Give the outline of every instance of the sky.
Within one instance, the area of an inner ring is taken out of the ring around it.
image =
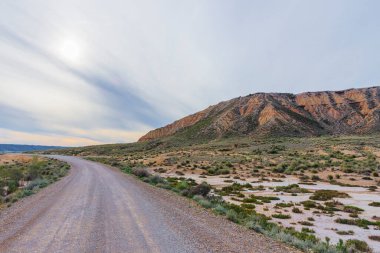
[[[286,92],[297,93],[307,91],[332,90],[375,86],[380,84],[380,15],[380,1],[374,0],[280,0],[276,1],[234,0],[106,0],[1,0],[0,5],[0,143],[35,144],[73,146],[133,142],[149,130],[159,127],[224,100],[257,92]]]

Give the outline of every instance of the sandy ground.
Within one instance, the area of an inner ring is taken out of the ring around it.
[[[33,157],[29,156],[18,154],[1,154],[0,157],[0,165],[5,164],[13,164],[17,162],[24,163],[28,162],[33,159],[31,158]]]
[[[237,225],[198,206],[194,202],[168,191],[154,187],[99,164],[72,157],[55,157],[72,164],[71,173],[65,178],[41,191],[37,194],[20,201],[0,212],[0,252],[155,252],[298,252],[290,247]]]
[[[300,221],[307,221],[307,218],[311,217],[315,220],[310,228],[314,230],[316,235],[323,239],[327,236],[330,238],[332,243],[336,243],[341,239],[345,240],[350,239],[358,239],[366,241],[375,252],[380,252],[380,242],[370,240],[367,236],[375,235],[380,236],[380,231],[373,226],[368,229],[364,229],[359,227],[335,223],[335,219],[340,218],[344,218],[351,219],[348,213],[340,212],[336,212],[334,216],[330,216],[326,214],[314,214],[315,209],[305,210],[299,203],[303,201],[309,200],[311,193],[303,194],[299,194],[295,197],[288,193],[274,192],[272,187],[281,186],[285,186],[299,183],[299,179],[295,177],[289,176],[286,178],[281,178],[282,182],[275,182],[267,181],[256,183],[251,183],[258,180],[258,178],[247,178],[243,180],[227,178],[239,184],[246,184],[248,181],[253,187],[264,186],[265,190],[261,191],[253,190],[246,190],[241,192],[247,196],[251,194],[265,196],[276,196],[281,199],[277,201],[273,201],[269,204],[257,205],[255,210],[260,213],[270,216],[276,213],[282,213],[291,215],[291,219],[273,219],[278,223],[287,227],[294,227],[300,231],[304,226],[299,224]],[[300,187],[308,189],[312,192],[318,190],[335,190],[349,194],[352,198],[343,198],[335,199],[346,205],[350,205],[358,207],[364,210],[359,216],[368,220],[372,220],[374,215],[380,217],[380,208],[367,205],[373,201],[380,202],[380,190],[372,192],[363,187],[349,187],[334,185],[324,182],[319,182],[315,185],[304,185],[300,184]],[[208,176],[204,178],[197,174],[188,174],[183,177],[194,179],[197,183],[206,182],[218,188],[232,184],[224,182],[227,179],[220,176]],[[301,214],[296,214],[291,211],[293,207],[285,208],[275,208],[276,203],[289,203],[291,202],[304,212]],[[337,235],[336,230],[345,231],[354,230],[354,235]],[[240,205],[242,203],[233,200],[228,196],[223,198],[229,202]],[[166,176],[179,176],[174,174],[166,174]]]

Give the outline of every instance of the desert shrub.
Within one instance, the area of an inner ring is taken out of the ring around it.
[[[305,226],[314,226],[314,224],[308,221],[299,221],[298,223]]]
[[[189,193],[190,196],[198,195],[205,196],[211,191],[211,186],[208,184],[204,182],[196,186],[190,188]]]
[[[24,189],[23,190],[18,192],[15,197],[16,199],[20,199],[31,195],[35,193],[32,190]]]
[[[334,198],[348,198],[349,196],[347,193],[335,191],[336,190],[316,190],[318,191],[314,192],[312,196],[310,196],[310,199],[314,200],[325,201],[330,200]]]
[[[208,200],[204,198],[205,197],[199,195],[195,195],[193,198],[195,201],[199,203],[202,207],[207,208],[207,209],[212,207],[212,203]]]
[[[255,209],[255,205],[254,204],[250,204],[245,203],[241,204],[241,207],[248,209]]]
[[[358,213],[364,211],[364,210],[355,206],[344,206],[343,211],[349,213]]]
[[[316,232],[312,229],[306,227],[302,227],[301,232],[308,233],[314,233]]]
[[[227,165],[223,164],[219,164],[221,165],[216,165],[215,167],[211,167],[207,169],[207,173],[210,175],[226,175],[231,173],[230,169],[231,167]],[[231,165],[233,168],[232,164]]]
[[[285,150],[286,149],[285,146],[281,145],[273,145],[267,150],[268,154],[278,154],[280,152]]]
[[[281,200],[277,197],[265,196],[260,196],[250,195],[249,198],[247,198],[243,199],[243,202],[246,203],[257,203],[255,204],[269,203],[273,200]]]
[[[378,186],[370,186],[367,188],[371,191],[376,191],[377,187]]]
[[[37,179],[33,181],[28,184],[25,188],[25,189],[30,190],[32,190],[37,187],[39,188],[43,188],[47,186],[49,183],[50,182],[46,179]]]
[[[278,165],[272,170],[272,171],[276,173],[283,173],[287,170],[288,166],[288,164],[283,163]]]
[[[354,235],[354,231],[350,230],[346,231],[337,231],[336,233],[340,235]]]
[[[273,218],[282,219],[289,219],[292,217],[290,215],[284,214],[273,214],[272,216]]]
[[[276,203],[275,207],[281,208],[290,207],[294,206],[294,204],[292,203]]]
[[[165,182],[165,180],[161,177],[157,175],[152,175],[154,176],[149,176],[149,179],[150,183],[155,185],[160,184],[164,184]]]
[[[290,184],[292,185],[284,186],[279,186],[275,188],[275,191],[278,192],[296,193],[309,193],[310,191],[304,188],[302,188],[297,184]]]
[[[231,209],[226,212],[227,219],[232,220],[230,221],[237,222],[238,220],[238,215],[236,211]]]
[[[226,214],[227,210],[223,205],[219,204],[217,204],[213,210],[217,213],[220,214]]]
[[[132,168],[128,166],[125,166],[121,168],[121,171],[125,173],[130,174],[132,173]]]
[[[297,207],[294,207],[292,210],[293,213],[302,213],[302,210]]]
[[[364,229],[368,229],[369,228],[368,226],[372,225],[380,227],[380,222],[375,222],[369,221],[365,219],[347,219],[339,218],[334,221],[341,224],[352,225],[364,228]]]
[[[175,188],[181,191],[189,188],[189,183],[183,180],[184,181],[180,181],[176,183]],[[195,195],[201,195],[199,194],[192,194]]]
[[[147,169],[143,168],[132,168],[131,173],[132,171],[132,174],[136,176],[141,178],[145,177],[149,177],[150,175],[150,174]]]
[[[166,173],[167,171],[167,170],[161,167],[154,170],[154,171],[158,173]]]
[[[356,250],[362,252],[371,252],[371,250],[367,243],[364,241],[359,240],[355,239],[350,239],[346,241],[346,246],[349,250]]]
[[[16,191],[18,188],[18,184],[16,180],[8,180],[7,184],[6,185],[8,188],[8,193],[12,193]]]
[[[371,206],[376,207],[380,207],[380,202],[372,202],[368,205]]]
[[[314,174],[311,178],[311,180],[316,181],[317,181],[321,180],[319,176],[315,175]]]
[[[368,237],[369,239],[380,242],[380,236],[372,235]]]
[[[310,200],[305,200],[307,201],[302,201],[301,204],[306,208],[310,208],[308,209],[312,208],[316,208],[320,205],[319,204],[315,202]]]
[[[232,185],[226,186],[221,189],[220,194],[223,195],[235,194],[239,194],[241,190],[245,189],[243,188],[247,188],[251,189],[252,187],[252,185],[248,183],[246,184],[233,183]]]

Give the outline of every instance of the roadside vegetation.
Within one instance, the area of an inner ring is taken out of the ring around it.
[[[22,198],[32,195],[41,189],[58,180],[62,177],[66,175],[70,167],[69,165],[64,162],[53,159],[43,158],[35,156],[32,158],[20,161],[16,158],[10,161],[4,163],[0,163],[0,206],[8,206]],[[1,155],[0,160],[1,162]]]
[[[188,179],[181,177],[168,177],[164,178],[150,173],[147,169],[140,167],[133,168],[126,166],[119,168],[125,173],[133,175],[145,182],[155,186],[169,190],[188,198],[191,198],[204,208],[209,209],[216,214],[224,216],[229,220],[238,224],[242,225],[280,241],[284,242],[304,251],[321,252],[337,252],[341,253],[356,252],[371,252],[367,245],[364,241],[354,240],[349,240],[344,243],[341,239],[338,244],[334,245],[329,242],[329,238],[322,240],[316,237],[313,230],[306,228],[301,231],[297,231],[292,228],[286,228],[279,225],[272,221],[272,218],[284,219],[288,219],[292,216],[285,214],[275,214],[270,217],[258,213],[254,210],[254,204],[249,204],[237,205],[226,202],[221,196],[215,194],[216,190],[213,187],[206,183],[197,184],[194,180]],[[269,201],[276,198],[260,198],[251,197],[252,201],[245,201],[248,203],[256,203],[262,201]],[[306,226],[312,225],[312,222],[301,222]],[[92,158],[89,160],[97,161],[98,159]],[[228,191],[235,191],[233,188]],[[100,159],[104,162],[106,160]]]
[[[380,218],[376,215],[366,216],[366,209],[380,206],[379,201],[375,198],[364,205],[357,206],[349,201],[356,196],[346,189],[358,190],[358,186],[365,194],[379,194],[380,178],[380,135],[369,135],[367,136],[351,136],[304,138],[231,138],[200,142],[188,139],[170,138],[142,143],[107,145],[61,150],[56,154],[77,155],[95,161],[117,167],[125,172],[133,175],[150,184],[173,191],[188,198],[192,198],[202,206],[237,223],[281,241],[291,244],[304,251],[321,252],[370,252],[369,244],[377,242],[377,232],[365,241],[356,240],[357,229],[368,231],[377,231]],[[334,231],[335,238],[326,238],[317,227],[321,225],[320,218],[330,221],[329,229]],[[348,229],[342,225],[353,225],[352,231]]]

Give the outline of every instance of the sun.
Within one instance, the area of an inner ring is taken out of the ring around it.
[[[71,64],[79,64],[82,62],[83,58],[83,47],[81,44],[80,40],[77,39],[73,37],[68,37],[66,38],[65,38],[61,41],[58,49],[58,53],[61,59]]]

